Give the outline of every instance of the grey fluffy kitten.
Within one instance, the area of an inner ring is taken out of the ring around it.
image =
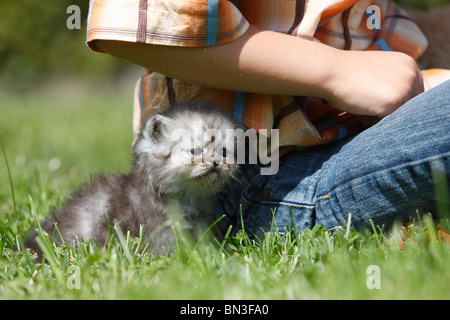
[[[108,220],[111,224],[117,220],[122,231],[137,235],[141,225],[148,240],[148,249],[155,256],[172,251],[175,245],[172,227],[177,221],[188,230],[205,230],[215,220],[214,203],[214,195],[235,177],[239,166],[233,161],[235,144],[234,138],[226,140],[225,130],[241,128],[239,124],[225,112],[207,103],[186,102],[173,105],[164,111],[151,117],[145,124],[133,148],[134,165],[129,175],[101,175],[91,181],[91,183],[75,192],[61,209],[55,211],[51,218],[40,225],[49,234],[53,236],[55,223],[66,244],[72,245],[78,238],[90,239],[95,238],[98,244],[103,245],[108,235]],[[37,233],[33,232],[24,244],[40,254],[40,249],[36,242]],[[61,242],[57,232],[54,240]]]

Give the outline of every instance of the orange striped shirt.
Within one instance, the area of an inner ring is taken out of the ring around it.
[[[217,45],[230,42],[243,35],[251,24],[270,30],[323,43],[343,50],[379,50],[403,52],[417,59],[427,47],[427,41],[415,23],[410,20],[406,13],[390,0],[185,0],[90,0],[87,43],[92,50],[99,51],[94,40],[101,39],[137,42],[161,45],[193,47]],[[247,127],[257,129],[279,129],[280,146],[293,146],[306,147],[334,141],[362,130],[363,126],[353,115],[336,110],[321,99],[310,97],[277,96],[265,94],[216,89],[187,83],[150,71],[139,79],[136,86],[134,110],[134,130],[138,131],[142,120],[176,100],[209,100],[226,109]],[[427,73],[435,77],[450,78],[450,71]],[[434,85],[431,77],[426,83],[428,87]]]

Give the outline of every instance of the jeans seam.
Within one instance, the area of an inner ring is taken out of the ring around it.
[[[366,174],[347,181],[334,187],[323,195],[316,198],[316,203],[322,200],[326,200],[330,199],[330,194],[334,192],[338,189],[353,182],[353,181],[362,179],[363,178],[372,176],[372,175],[387,171],[409,166],[412,166],[425,163],[426,162],[430,163],[438,160],[442,160],[450,158],[450,153],[446,153],[437,155],[422,159],[400,164],[401,165],[394,166],[380,170],[374,171]]]
[[[271,206],[275,207],[279,206],[290,207],[300,209],[305,209],[303,208],[311,209],[315,208],[315,204],[297,204],[289,202],[279,201],[267,201],[255,202],[250,200],[245,197],[245,195],[242,195],[242,202],[243,202],[248,205],[255,206],[262,205],[267,206]]]

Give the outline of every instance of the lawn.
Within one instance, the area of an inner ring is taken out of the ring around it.
[[[112,90],[80,88],[62,85],[20,95],[1,92],[0,127],[4,150],[0,164],[0,299],[449,299],[450,271],[449,245],[438,242],[433,224],[426,218],[410,230],[410,235],[401,249],[398,233],[389,234],[378,229],[370,233],[357,233],[343,226],[342,230],[333,235],[320,227],[300,233],[293,230],[283,236],[275,231],[259,241],[249,241],[245,233],[231,234],[222,242],[210,238],[200,243],[190,243],[178,234],[178,249],[173,255],[160,257],[155,261],[146,253],[139,250],[139,238],[133,238],[113,228],[111,233],[118,240],[103,248],[87,243],[75,250],[47,244],[47,264],[35,264],[31,262],[31,253],[23,250],[21,244],[26,234],[54,208],[60,205],[71,189],[89,179],[90,174],[100,171],[117,172],[130,169],[131,117],[131,86],[114,90],[114,95],[109,94]],[[10,165],[8,171],[3,154]]]
[[[251,242],[244,232],[227,234],[225,240],[219,241],[207,235],[200,243],[191,243],[177,233],[177,249],[174,254],[155,259],[139,249],[140,237],[134,238],[111,226],[111,242],[105,248],[86,242],[75,250],[65,246],[57,247],[43,234],[40,239],[46,253],[46,263],[32,263],[32,253],[23,249],[22,241],[37,224],[48,216],[53,208],[59,207],[73,188],[89,180],[90,175],[100,172],[124,172],[130,169],[130,145],[132,140],[131,117],[133,82],[123,86],[92,85],[78,81],[59,81],[50,85],[36,84],[34,91],[8,92],[0,89],[0,138],[2,145],[0,152],[0,299],[227,299],[231,300],[250,299],[450,299],[450,244],[440,243],[434,226],[428,217],[416,218],[415,225],[404,231],[410,235],[401,243],[399,228],[389,233],[378,228],[358,233],[344,226],[334,235],[319,226],[300,233],[293,229],[282,235],[275,229],[263,239]],[[439,4],[449,4],[450,0],[398,0],[401,5],[422,9]],[[313,311],[332,315],[349,311],[320,309]],[[443,212],[442,224],[449,228],[448,212]],[[165,312],[181,313],[180,307]]]

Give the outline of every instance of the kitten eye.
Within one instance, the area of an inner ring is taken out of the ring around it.
[[[192,148],[190,151],[193,156],[197,156],[201,154],[202,153],[202,149],[200,148]]]
[[[223,149],[220,149],[218,153],[219,153],[220,156],[225,157],[227,156],[227,152],[225,148],[221,148]]]

